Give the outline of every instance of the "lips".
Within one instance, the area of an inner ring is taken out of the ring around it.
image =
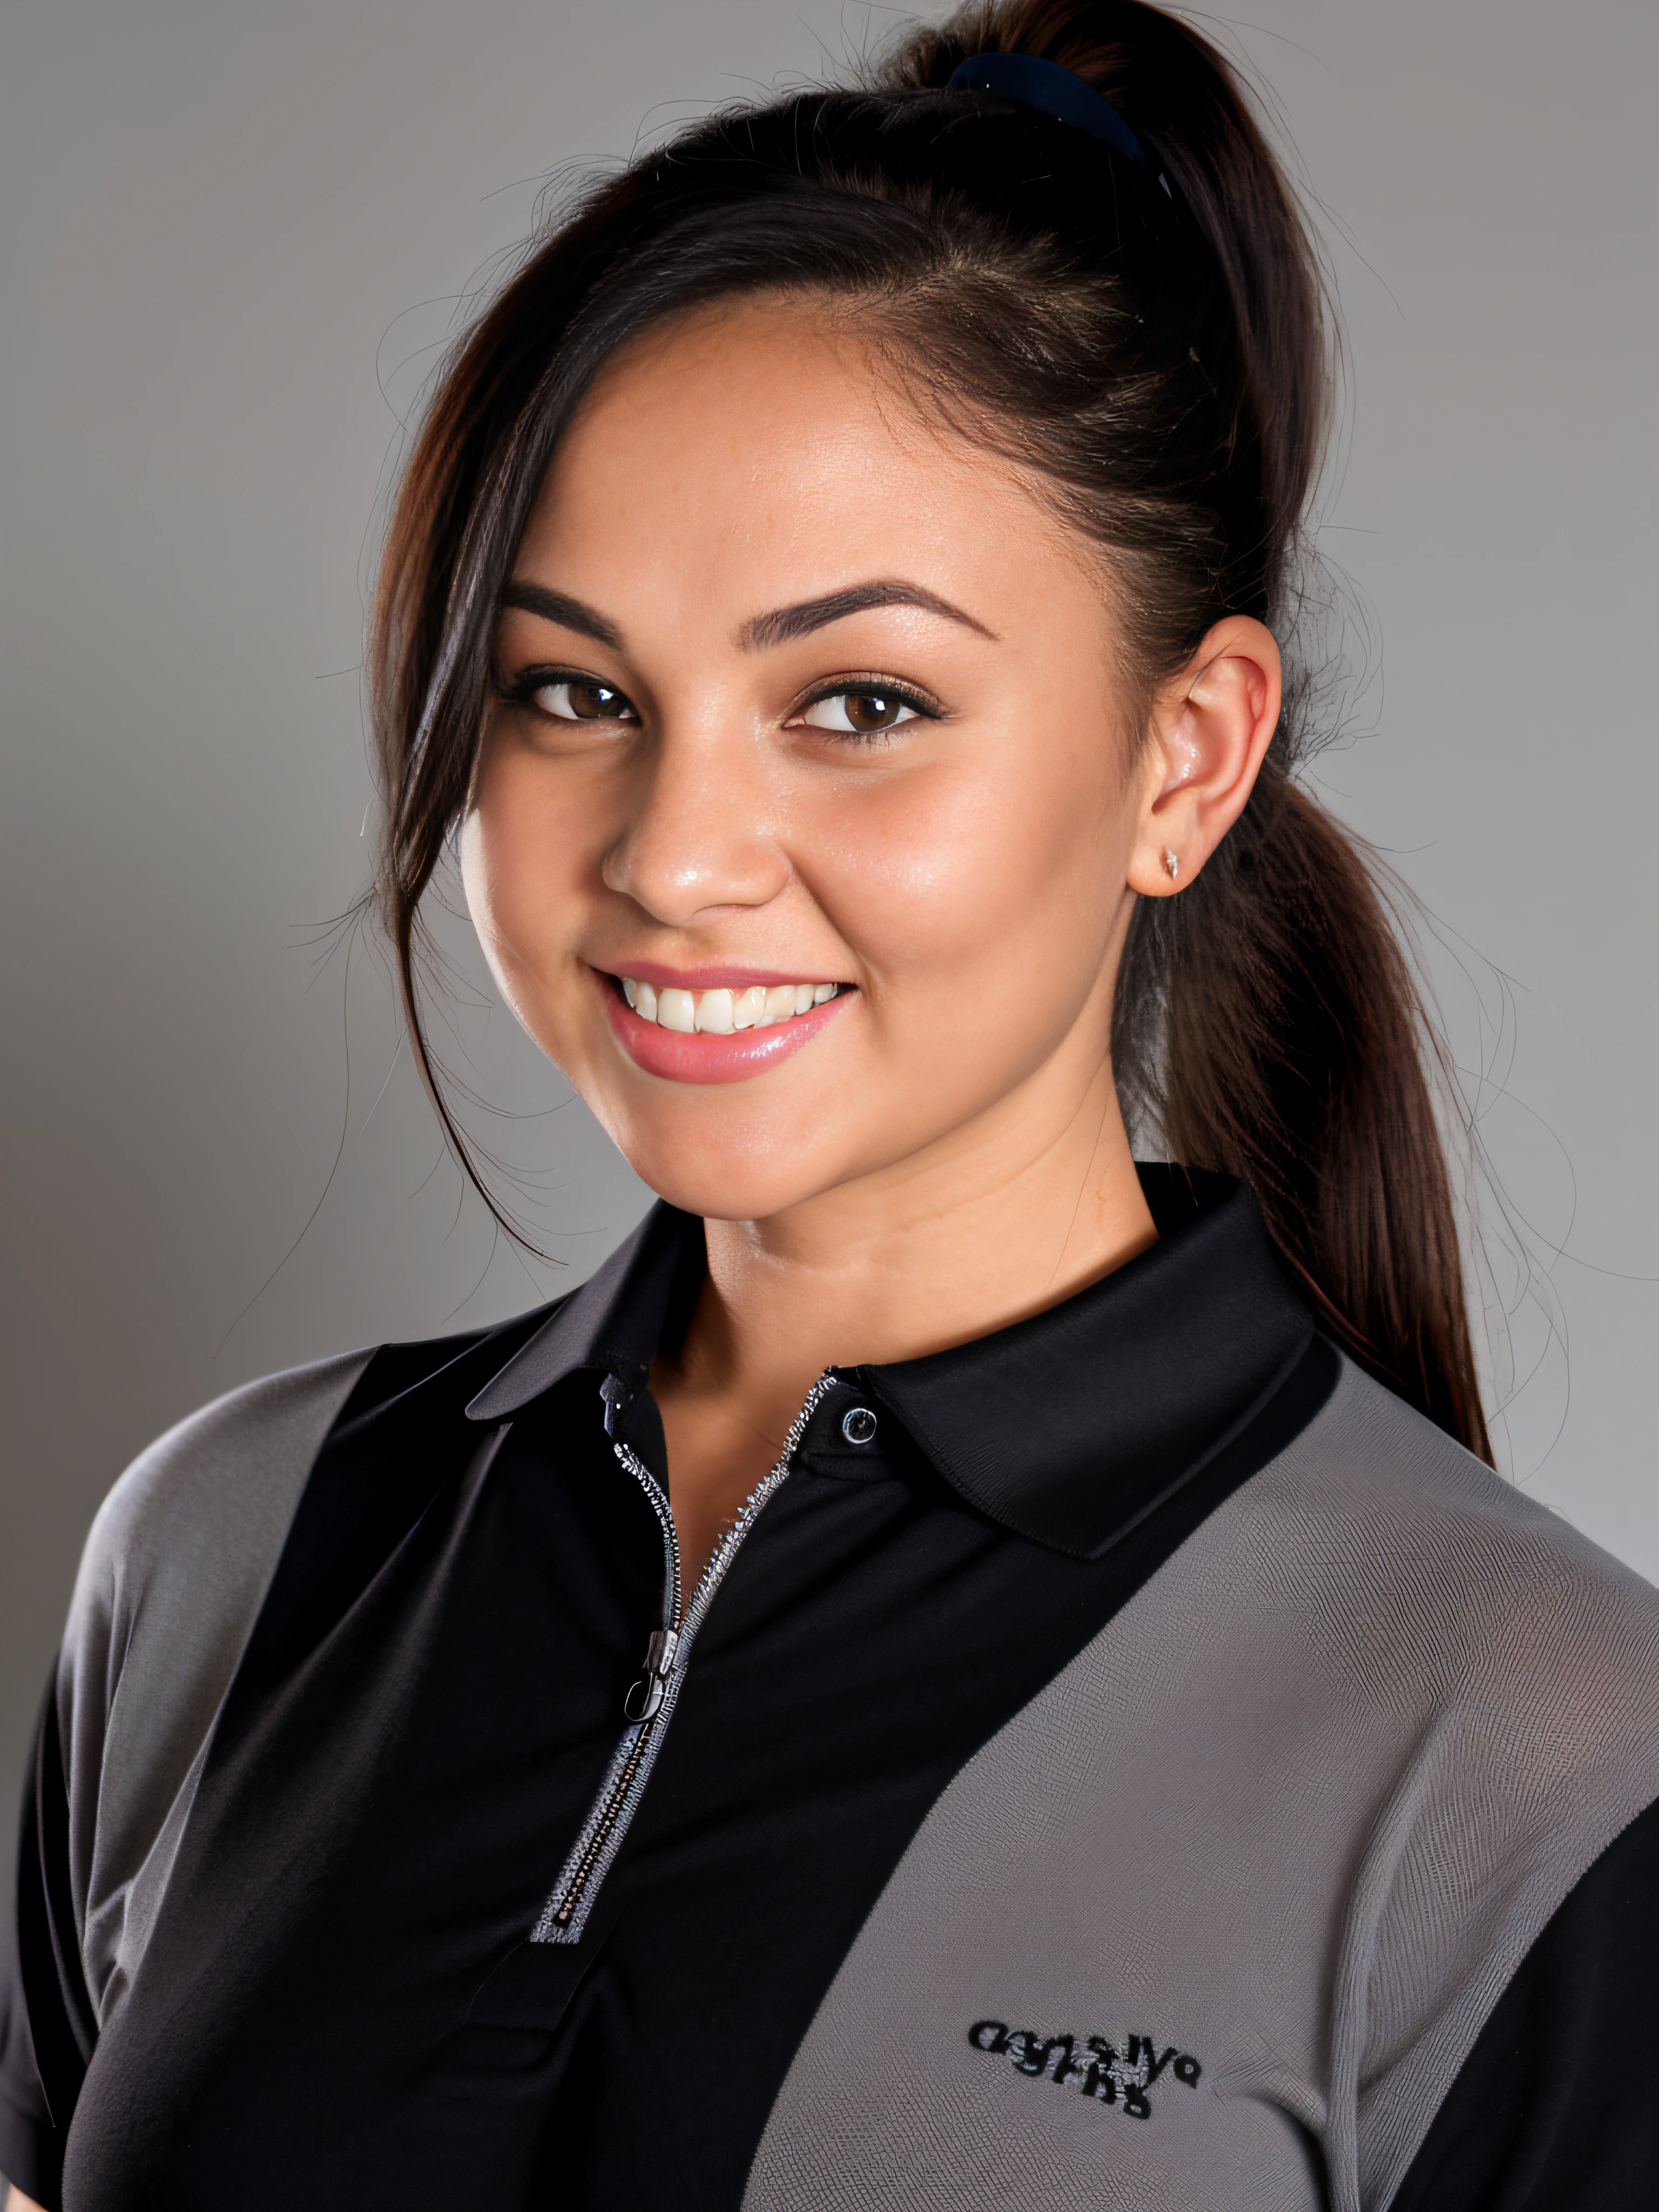
[[[666,970],[645,1004],[659,1008],[665,992],[675,992],[700,1013],[708,1000],[712,1024],[690,1029],[664,1026],[659,1018],[648,1019],[627,1001],[620,978],[592,969],[614,1034],[630,1058],[646,1073],[678,1082],[718,1083],[745,1080],[792,1056],[836,1018],[854,993],[850,987],[829,987],[776,978],[726,977],[687,978],[684,986],[671,981]],[[728,1029],[729,1007],[740,1004],[745,987],[773,1001],[769,1019]],[[646,977],[629,976],[635,999]],[[785,1014],[781,1002],[786,990],[791,994],[791,1011]],[[836,995],[817,997],[828,987]]]
[[[625,974],[619,978],[624,1001],[644,1018],[672,1031],[729,1034],[736,1030],[766,1028],[805,1014],[835,997],[839,988],[835,982],[787,982],[693,988],[663,987]]]

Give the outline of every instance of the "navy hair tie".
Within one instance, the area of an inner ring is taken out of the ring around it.
[[[1024,54],[996,52],[975,55],[963,62],[948,79],[949,88],[991,94],[1034,109],[1062,123],[1089,133],[1136,164],[1146,167],[1141,143],[1115,106],[1082,79],[1060,64]]]

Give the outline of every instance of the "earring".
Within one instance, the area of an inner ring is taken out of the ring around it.
[[[1172,883],[1179,879],[1180,860],[1178,854],[1171,848],[1165,848],[1164,854],[1164,864],[1165,871]]]

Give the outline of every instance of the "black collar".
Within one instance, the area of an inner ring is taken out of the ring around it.
[[[843,1455],[839,1423],[860,1395],[891,1414],[940,1475],[978,1510],[1020,1534],[1074,1555],[1097,1555],[1236,1435],[1290,1375],[1314,1335],[1310,1315],[1283,1272],[1251,1194],[1232,1180],[1143,1165],[1139,1171],[1161,1241],[1133,1261],[1048,1310],[966,1345],[903,1363],[832,1370],[837,1385],[801,1443]],[[617,1375],[633,1390],[642,1389],[657,1346],[684,1328],[706,1266],[701,1221],[659,1203],[604,1266],[532,1335],[466,1407],[473,1420],[503,1420],[579,1370]]]

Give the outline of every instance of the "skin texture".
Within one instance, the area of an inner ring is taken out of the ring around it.
[[[973,1338],[1060,1300],[1154,1242],[1116,1102],[1107,1048],[1115,976],[1135,899],[1184,890],[1243,807],[1278,718],[1280,665],[1271,634],[1243,617],[1221,622],[1141,721],[1116,663],[1109,569],[1018,471],[924,418],[844,325],[811,305],[772,299],[704,312],[656,331],[611,364],[557,452],[515,563],[514,584],[575,600],[603,618],[609,642],[526,607],[503,611],[497,664],[506,690],[530,672],[543,689],[491,710],[461,844],[466,895],[489,960],[518,1018],[589,1103],[648,1185],[707,1220],[710,1274],[684,1348],[653,1372],[667,1436],[672,1503],[691,1571],[781,1449],[790,1419],[824,1366],[906,1358]],[[851,988],[804,1048],[744,1081],[696,1084],[645,1073],[622,1047],[606,1006],[610,976],[727,966]],[[921,587],[968,619],[906,605],[866,609],[795,637],[756,636],[757,617],[878,579]],[[838,683],[852,694],[908,692],[935,707],[868,739],[829,726],[847,711],[811,702]],[[610,688],[629,712],[572,720],[559,674]]]

